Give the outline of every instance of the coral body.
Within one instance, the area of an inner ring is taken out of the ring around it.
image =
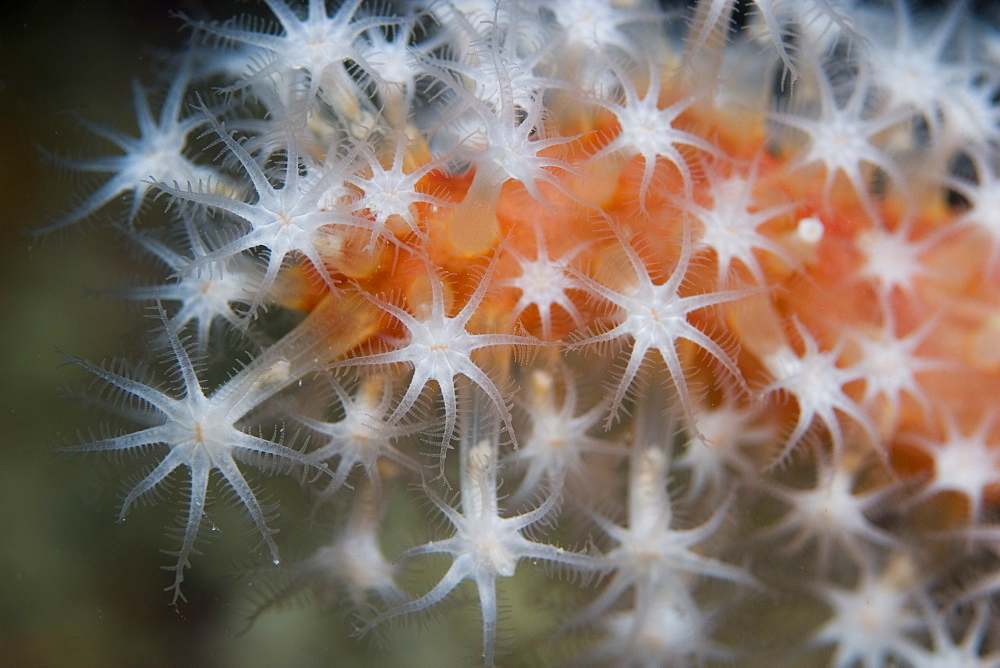
[[[208,480],[218,472],[251,519],[275,565],[280,542],[274,528],[308,518],[269,515],[248,480],[261,469],[296,475],[336,530],[317,537],[314,556],[277,567],[328,604],[343,587],[364,632],[438,605],[467,579],[477,584],[482,637],[461,639],[487,663],[585,661],[643,665],[801,660],[840,665],[926,665],[952,654],[972,664],[998,665],[1000,570],[1000,275],[996,207],[1000,33],[976,23],[963,4],[929,17],[902,2],[704,2],[668,10],[638,0],[346,3],[265,1],[275,26],[257,20],[191,21],[192,37],[156,122],[143,89],[135,86],[140,139],[93,125],[126,155],[70,162],[71,167],[110,174],[105,184],[47,228],[66,227],[131,192],[124,234],[174,273],[125,297],[156,303],[176,389],[122,369],[75,360],[109,389],[101,396],[132,428],[75,446],[79,450],[159,452],[124,506],[187,469],[189,496],[171,591],[177,599],[206,510]],[[548,620],[547,639],[502,638],[501,587],[541,559],[586,582]],[[448,524],[408,549],[384,552],[380,537],[402,505],[430,500]],[[799,607],[817,620],[810,628],[751,637],[747,600],[774,611]],[[254,360],[213,388],[198,359],[246,359]],[[406,582],[427,556],[442,553],[453,560],[443,575]],[[215,335],[220,321],[243,336],[239,348]],[[168,216],[141,205],[155,191]]]

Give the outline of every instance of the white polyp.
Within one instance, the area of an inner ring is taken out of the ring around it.
[[[798,239],[804,243],[811,245],[817,244],[822,238],[825,232],[825,228],[821,220],[815,217],[807,217],[799,220],[796,230],[796,235]]]

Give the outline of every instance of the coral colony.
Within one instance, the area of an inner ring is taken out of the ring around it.
[[[107,155],[65,161],[103,179],[46,231],[115,213],[118,229],[161,270],[162,279],[121,293],[146,305],[159,365],[76,360],[118,421],[70,450],[135,455],[140,467],[121,504],[121,519],[144,497],[174,497],[180,509],[166,599],[179,603],[214,513],[227,499],[247,517],[254,537],[248,547],[277,581],[260,612],[303,589],[324,604],[353,606],[344,634],[389,639],[402,621],[458,610],[476,623],[454,639],[473,663],[676,665],[799,661],[806,665],[1000,665],[1000,76],[1000,34],[959,1],[935,13],[897,2],[714,0],[673,8],[631,0],[466,0],[383,3],[265,0],[260,16],[214,21],[184,17],[191,39],[159,97],[135,84],[136,133],[87,124],[114,147]],[[311,526],[312,551],[279,562],[284,527]],[[264,490],[286,475],[308,501],[291,515]],[[528,635],[512,632],[524,613],[544,620]],[[396,516],[420,518],[387,541]],[[512,597],[526,577],[537,592]]]

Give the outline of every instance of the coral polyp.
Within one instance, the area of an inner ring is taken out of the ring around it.
[[[122,421],[121,431],[75,445],[77,450],[156,452],[160,455],[125,499],[123,512],[169,477],[187,491],[171,591],[176,602],[213,502],[205,490],[218,475],[254,526],[276,592],[253,618],[264,624],[271,605],[294,590],[312,591],[324,605],[351,605],[356,621],[339,632],[391,636],[398,621],[442,608],[473,580],[477,631],[456,632],[452,653],[487,663],[674,665],[804,661],[841,666],[926,665],[930,659],[999,665],[1000,431],[996,417],[1000,370],[1000,237],[991,205],[998,166],[1000,34],[960,3],[938,15],[898,2],[707,2],[667,8],[638,0],[377,3],[265,0],[270,19],[186,20],[191,33],[156,123],[141,85],[135,95],[141,138],[93,126],[126,154],[72,161],[69,167],[108,175],[106,182],[45,231],[111,211],[122,193],[133,197],[117,224],[170,274],[124,295],[154,308],[155,344],[168,349],[170,379],[74,359],[108,388],[99,397]],[[306,514],[263,505],[264,472],[291,476],[314,509]],[[750,601],[780,616],[800,613],[814,625],[754,634]],[[284,526],[312,526],[315,554],[279,562]],[[445,517],[435,531],[417,521],[403,539],[389,530],[416,505]],[[515,621],[522,614],[544,619],[531,634]],[[231,377],[214,379],[211,371],[228,359]]]

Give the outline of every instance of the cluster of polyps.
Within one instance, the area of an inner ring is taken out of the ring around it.
[[[435,606],[467,579],[477,584],[485,662],[495,661],[498,581],[517,577],[521,560],[552,562],[592,586],[552,619],[552,631],[588,659],[654,665],[761,657],[740,633],[738,598],[822,610],[826,620],[767,650],[769,658],[807,650],[838,665],[997,661],[1000,536],[1000,436],[995,415],[1000,377],[1000,190],[997,34],[974,27],[961,2],[945,14],[917,18],[902,4],[756,1],[744,17],[725,1],[667,13],[640,1],[576,0],[400,3],[370,9],[353,0],[330,10],[322,0],[301,7],[265,0],[276,21],[189,22],[194,34],[156,118],[140,85],[134,90],[140,137],[94,126],[124,153],[70,163],[112,177],[51,227],[90,217],[124,193],[133,198],[124,233],[163,264],[166,282],[125,292],[128,298],[153,302],[174,383],[163,385],[118,366],[79,362],[128,405],[116,411],[139,425],[75,449],[144,452],[149,469],[126,497],[122,511],[172,477],[186,476],[187,501],[171,589],[176,600],[207,512],[209,479],[218,476],[250,517],[276,565],[275,521],[248,480],[258,469],[297,474],[340,519],[326,546],[299,564],[281,564],[328,603],[345,592],[363,614],[362,630]],[[423,497],[447,519],[441,534],[399,554],[383,554],[381,536],[388,517]],[[452,559],[441,578],[406,585],[408,566],[433,552]],[[246,358],[253,360],[214,385],[198,359]],[[156,192],[171,222],[156,219],[142,203]],[[434,490],[458,486],[453,502]]]

